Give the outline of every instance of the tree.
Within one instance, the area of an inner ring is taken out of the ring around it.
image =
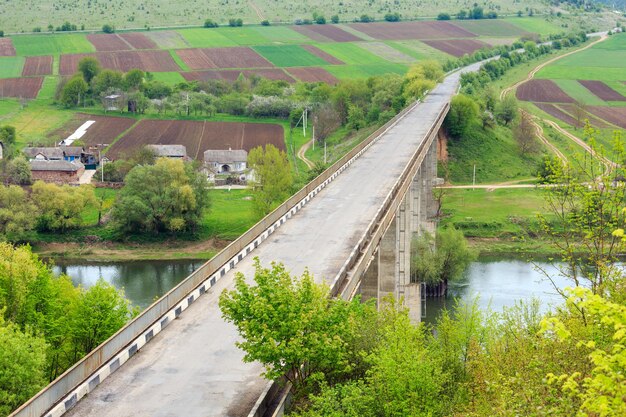
[[[534,153],[538,151],[539,145],[537,141],[537,133],[532,119],[532,115],[524,111],[520,111],[520,119],[513,131],[514,136],[520,149],[521,154],[525,155],[529,153]]]
[[[105,69],[101,71],[93,78],[91,83],[93,92],[97,95],[109,93],[110,91],[114,91],[122,88],[124,82],[124,78],[121,72],[108,69]]]
[[[161,158],[153,165],[137,165],[126,175],[125,185],[121,190],[111,212],[112,217],[119,230],[131,232],[145,232],[152,233],[193,231],[200,222],[203,214],[209,205],[208,186],[206,176],[196,171],[192,165],[176,160]]]
[[[338,15],[335,15],[331,16],[331,22],[334,24],[338,24],[339,22],[339,17]]]
[[[14,145],[16,141],[17,136],[15,126],[6,125],[4,126],[0,126],[0,141],[5,147]]]
[[[78,357],[85,355],[107,339],[124,325],[136,313],[131,309],[129,301],[124,296],[123,291],[117,289],[100,278],[94,286],[81,293],[74,318],[72,335]]]
[[[0,30],[0,38],[3,37],[4,37],[4,31],[2,30]]]
[[[587,107],[584,103],[577,100],[574,104],[573,108],[572,113],[577,122],[575,127],[578,128],[585,126],[585,120],[588,118]]]
[[[348,112],[347,123],[348,127],[357,131],[362,128],[366,125],[365,115],[363,110],[360,106],[354,105],[350,105]]]
[[[270,21],[268,20],[262,20],[261,23],[262,26],[270,26]]]
[[[254,286],[248,284],[243,274],[239,273],[235,276],[235,289],[221,293],[219,304],[224,319],[234,324],[244,340],[235,344],[245,352],[244,361],[249,362],[260,361],[265,367],[264,377],[272,380],[284,376],[293,383],[296,392],[301,391],[312,375],[345,371],[349,359],[347,345],[351,333],[349,316],[359,309],[358,300],[351,303],[328,297],[328,288],[314,283],[313,277],[306,271],[300,278],[293,278],[282,264],[272,263],[271,268],[264,268],[256,257],[255,264]]]
[[[336,130],[341,126],[341,121],[336,113],[330,105],[324,105],[315,110],[313,119],[315,130],[315,138],[320,144]]]
[[[140,89],[143,84],[145,74],[142,70],[136,69],[132,69],[125,74],[124,75],[124,79],[123,83],[126,90],[136,90]]]
[[[324,16],[320,15],[319,15],[314,19],[316,24],[326,24],[326,18]]]
[[[44,340],[27,332],[22,332],[15,324],[7,323],[0,317],[0,415],[7,415],[38,392],[46,383],[44,368],[46,357],[46,345]]]
[[[82,102],[84,102],[85,96],[88,90],[88,86],[82,76],[73,76],[65,85],[62,90],[61,95],[61,102],[64,106],[68,108],[78,106]]]
[[[5,159],[4,161],[0,161],[0,180],[6,184],[23,185],[30,185],[32,182],[32,174],[30,164],[24,157],[20,156],[12,159]]]
[[[109,24],[104,24],[102,27],[102,32],[109,34],[113,33],[115,32],[115,28],[113,25]]]
[[[35,226],[36,207],[32,204],[25,191],[20,187],[12,185],[7,187],[0,185],[0,235],[2,238],[12,242],[21,242],[27,240],[29,233]]]
[[[518,114],[518,103],[516,98],[511,95],[506,95],[504,99],[499,102],[496,108],[496,115],[498,119],[502,121],[506,126],[510,123],[515,120]]]
[[[87,84],[90,84],[94,77],[100,73],[101,69],[100,64],[98,60],[94,57],[85,57],[80,60],[78,64],[78,71],[83,74],[83,78]]]
[[[36,181],[32,188],[32,199],[39,211],[39,215],[37,219],[37,228],[41,231],[59,231],[63,232],[71,229],[80,227],[83,224],[82,215],[86,207],[94,206],[96,201],[93,187],[89,186],[72,187],[67,185],[61,186],[51,183],[45,183],[41,181]]]
[[[452,98],[449,112],[445,119],[444,124],[451,136],[458,139],[462,137],[466,130],[478,121],[478,106],[474,100],[467,96],[462,94],[460,94]]]
[[[253,184],[254,192],[254,200],[255,211],[260,215],[266,215],[274,208],[276,204],[285,200],[289,195],[293,181],[290,166],[285,152],[279,150],[271,144],[267,144],[264,148],[260,147],[253,148],[248,155],[248,165],[254,172],[255,179]]]
[[[397,22],[401,20],[401,16],[400,13],[396,12],[392,13],[387,13],[384,17],[385,20],[389,22]]]
[[[441,20],[439,21],[446,20],[451,20],[451,17],[449,13],[439,13],[437,17],[437,20]]]
[[[207,28],[214,28],[218,27],[218,23],[215,22],[211,19],[206,19],[204,23],[204,27]]]

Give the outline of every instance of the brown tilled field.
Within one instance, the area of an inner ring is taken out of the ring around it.
[[[614,90],[603,82],[602,81],[586,80],[578,80],[578,82],[586,88],[592,93],[602,100],[607,101],[626,101],[626,97]]]
[[[178,33],[174,31],[151,31],[146,33],[146,36],[150,37],[160,48],[165,49],[172,49],[188,47],[189,45],[183,37]]]
[[[583,119],[583,123],[581,123],[581,128],[584,124],[584,120],[588,120],[594,126],[601,129],[610,128],[610,125],[603,120],[596,117],[589,113],[585,107],[585,115]],[[559,104],[557,107],[561,110],[568,113],[573,116],[577,113],[576,105],[570,104]],[[575,127],[577,125],[571,124]]]
[[[593,106],[588,107],[589,112],[602,119],[612,124],[620,127],[626,130],[626,107],[615,107]]]
[[[131,45],[126,42],[116,34],[88,34],[87,38],[94,46],[98,52],[120,51],[131,50],[133,49]]]
[[[245,77],[250,77],[251,75],[255,75],[272,80],[283,80],[289,82],[294,82],[296,81],[280,68],[271,68],[269,69],[247,70],[220,70],[204,71],[182,72],[183,77],[188,81],[205,81],[218,79],[230,81],[234,81],[238,79],[242,73]]]
[[[302,67],[300,68],[289,68],[288,71],[292,76],[304,82],[324,82],[330,84],[335,84],[339,80],[330,73],[324,69],[319,67]]]
[[[230,48],[220,48],[202,49],[203,53],[219,68],[271,68],[275,66],[249,47],[232,47]]]
[[[172,58],[168,51],[160,51],[129,51],[107,52],[101,52],[94,54],[82,54],[62,55],[60,61],[60,75],[72,75],[77,71],[78,63],[82,58],[89,56],[95,56],[98,60],[103,68],[111,69],[126,72],[132,69],[139,69],[150,72],[173,72],[180,71],[179,67]]]
[[[301,47],[309,52],[314,55],[318,57],[323,59],[330,64],[335,65],[340,65],[344,64],[344,62],[329,54],[321,50],[313,45],[302,45]]]
[[[8,97],[32,99],[36,98],[38,93],[41,88],[43,81],[43,77],[30,77],[28,78],[20,78],[0,79],[0,98]]]
[[[143,34],[139,33],[120,33],[118,36],[133,47],[135,49],[156,49],[158,48],[154,41],[148,37]]]
[[[48,138],[56,142],[63,140],[75,132],[81,125],[87,121],[96,121],[87,130],[85,134],[80,140],[87,146],[94,146],[101,144],[107,146],[113,143],[116,138],[134,125],[138,121],[132,118],[109,116],[101,116],[78,113],[67,123],[62,127],[53,131],[48,134]]]
[[[291,29],[315,41],[320,42],[330,42],[331,40],[320,33],[312,30],[310,28],[311,25],[302,26],[302,25],[291,26]]]
[[[133,129],[114,144],[106,154],[112,158],[123,158],[145,145],[152,144],[180,144],[186,146],[188,156],[202,161],[204,151],[211,149],[244,149],[248,151],[252,148],[270,143],[282,150],[285,150],[283,126],[273,124],[214,122],[204,121],[162,120],[142,120]]]
[[[0,38],[0,56],[15,56],[16,54],[14,47],[10,38]]]
[[[581,123],[579,123],[576,119],[553,104],[547,103],[534,103],[537,107],[546,113],[572,126],[577,127],[581,127]]]
[[[193,70],[204,69],[208,69],[217,68],[217,65],[211,61],[207,55],[200,49],[184,49],[180,50],[177,50],[176,53],[189,68]]]
[[[432,47],[456,57],[461,57],[466,54],[470,54],[482,48],[490,46],[482,41],[471,39],[454,39],[452,40],[424,40],[423,42]]]
[[[517,87],[516,95],[519,100],[536,102],[559,103],[574,103],[575,101],[572,97],[568,96],[556,83],[550,80],[541,80],[533,79]]]
[[[440,39],[463,38],[469,38],[476,37],[476,35],[466,30],[447,22],[439,21],[420,21],[422,22],[366,23],[358,23],[350,24],[351,27],[373,38],[381,40],[424,39]]]
[[[308,31],[315,33],[335,42],[347,42],[360,41],[364,39],[362,39],[356,36],[351,33],[345,31],[338,27],[334,25],[306,25],[307,32]],[[302,33],[308,36],[310,36],[306,33]],[[318,40],[313,38],[311,39]]]
[[[22,76],[40,76],[53,74],[52,73],[53,56],[35,56],[33,57],[28,57],[26,58],[22,73]]]

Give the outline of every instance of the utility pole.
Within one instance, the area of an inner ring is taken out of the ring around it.
[[[476,164],[474,164],[473,169],[473,187],[475,187],[476,173]]]
[[[315,133],[314,124],[312,127],[312,144],[313,142],[312,148],[314,152],[315,149]]]

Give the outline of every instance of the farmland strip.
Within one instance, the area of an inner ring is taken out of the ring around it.
[[[323,59],[330,64],[337,65],[341,65],[345,63],[337,58],[321,50],[313,45],[302,45],[301,47],[309,52],[314,55],[318,57]]]
[[[0,56],[15,56],[16,52],[12,42],[10,38],[0,38]]]
[[[577,81],[592,93],[599,98],[604,101],[626,101],[626,97],[614,90],[603,82],[602,81],[588,80],[579,80]]]
[[[25,64],[22,72],[22,76],[40,76],[53,74],[52,73],[53,56],[34,56],[32,57],[26,57]]]
[[[541,80],[531,79],[517,88],[516,95],[519,100],[536,102],[559,103],[573,103],[576,101],[564,92],[556,83],[550,80]]]

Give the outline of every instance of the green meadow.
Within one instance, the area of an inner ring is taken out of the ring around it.
[[[312,54],[301,47],[296,45],[283,45],[279,46],[269,45],[263,46],[256,46],[252,48],[276,66],[281,67],[319,66],[329,64],[325,60]]]
[[[45,34],[41,35],[24,35],[14,36],[11,38],[16,50],[17,55],[24,56],[51,55],[95,52],[95,48],[87,39],[85,35],[81,34]]]

